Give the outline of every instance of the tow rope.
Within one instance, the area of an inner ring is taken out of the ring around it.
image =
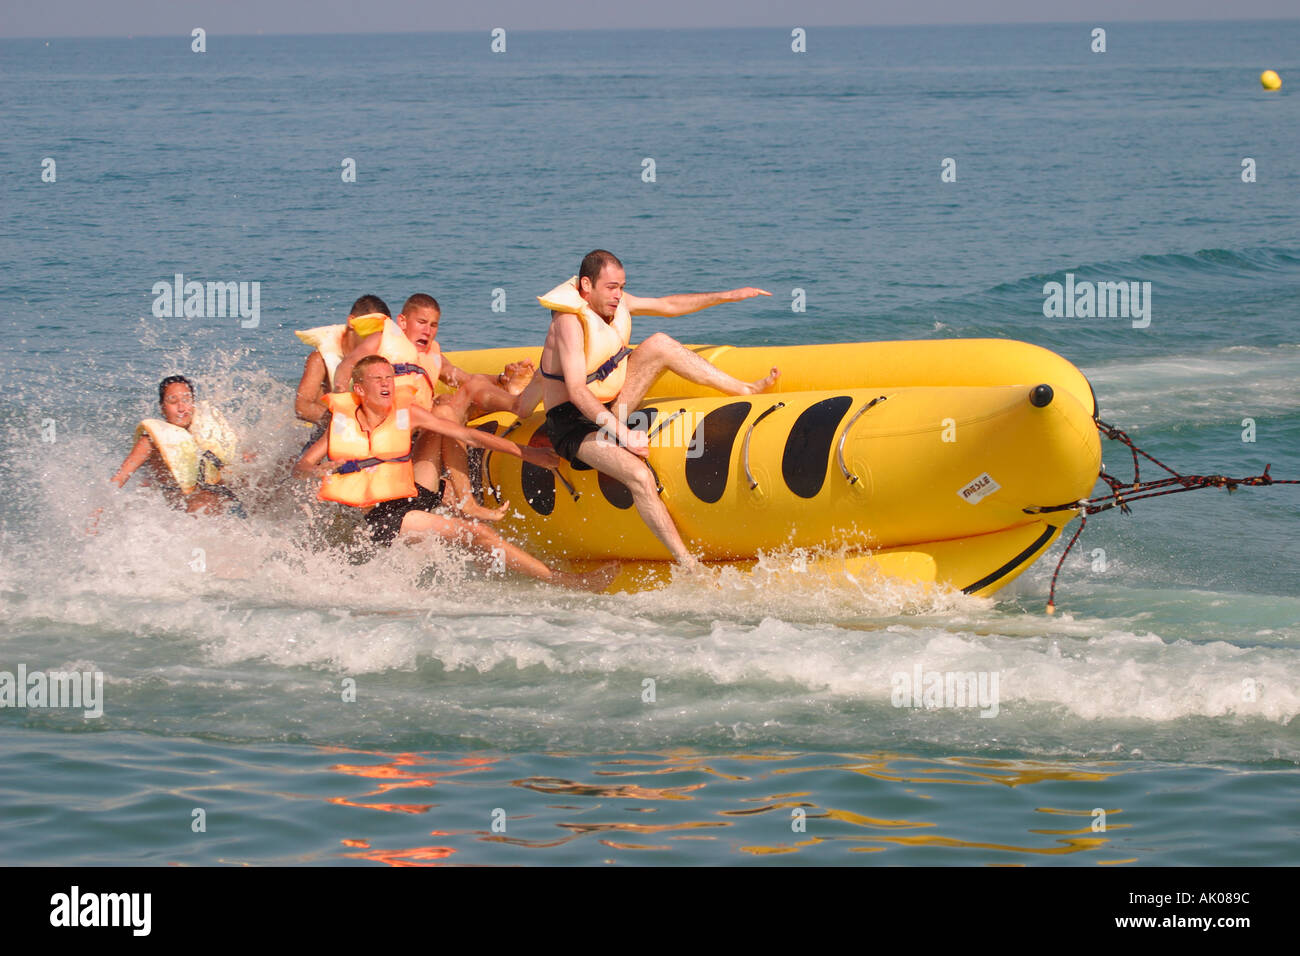
[[[1061,505],[1024,508],[1025,513],[1038,514],[1062,511],[1075,511],[1082,520],[1061,556],[1052,577],[1046,610],[1049,615],[1055,612],[1055,589],[1062,566],[1086,525],[1088,517],[1118,507],[1123,515],[1131,514],[1130,504],[1135,501],[1205,488],[1224,488],[1230,493],[1243,486],[1263,486],[1279,484],[1300,484],[1300,480],[1273,479],[1269,473],[1270,463],[1260,475],[1238,478],[1221,475],[1182,475],[1135,445],[1124,431],[1097,418],[1094,422],[1105,438],[1120,442],[1128,447],[1132,454],[1134,474],[1132,483],[1126,483],[1106,473],[1104,462],[1098,477],[1111,488],[1108,494]],[[1171,477],[1141,482],[1139,455],[1168,472]]]

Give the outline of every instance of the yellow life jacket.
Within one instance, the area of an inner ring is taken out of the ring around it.
[[[236,454],[238,441],[234,432],[219,411],[204,401],[195,404],[192,422],[188,429],[167,422],[161,419],[145,419],[137,426],[136,437],[147,433],[171,475],[184,494],[192,493],[199,483],[216,484],[221,483],[221,468],[232,462]]]
[[[305,330],[295,331],[295,335],[304,343],[316,349],[321,355],[326,365],[329,389],[333,391],[335,370],[346,356],[343,350],[343,343],[348,323],[354,331],[363,338],[381,330],[387,317],[378,312],[366,315],[350,317],[347,324],[328,325]]]
[[[325,402],[332,412],[328,435],[328,458],[340,466],[323,479],[317,498],[358,507],[368,507],[382,501],[415,496],[417,492],[414,481],[411,453],[410,401],[397,391],[395,405],[389,416],[368,434],[361,428],[357,418],[359,401],[353,392],[336,392],[325,396]]]
[[[608,323],[591,309],[578,291],[578,281],[576,276],[537,299],[542,306],[552,311],[576,315],[582,320],[588,387],[599,401],[608,402],[616,398],[623,386],[626,374],[631,328],[631,316],[624,299],[620,299],[614,319]],[[543,376],[552,379],[562,379],[562,372],[551,373],[542,372]]]
[[[432,408],[433,396],[440,372],[442,359],[440,347],[436,341],[432,341],[426,351],[420,352],[396,322],[390,319],[384,323],[378,353],[394,366],[396,384],[399,392],[404,392],[411,398],[411,403],[427,410]]]

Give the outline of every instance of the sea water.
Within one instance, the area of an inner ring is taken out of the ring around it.
[[[437,296],[444,349],[540,344],[548,316],[534,303],[596,246],[619,253],[638,296],[760,285],[773,295],[676,319],[638,318],[634,334],[753,346],[890,339],[1002,337],[1058,350],[1090,376],[1103,418],[1183,473],[1300,478],[1299,23],[1113,24],[1099,53],[1089,25],[811,29],[799,54],[786,30],[511,33],[504,54],[484,34],[208,38],[204,54],[188,38],[0,40],[0,319],[5,327],[0,405],[0,673],[102,675],[102,716],[0,696],[0,861],[25,864],[318,863],[1296,864],[1300,813],[1300,489],[1294,486],[1177,494],[1093,518],[1061,569],[1055,617],[1043,612],[1062,541],[1011,586],[987,600],[873,580],[819,579],[775,552],[751,576],[726,571],[640,595],[592,596],[484,574],[461,553],[426,545],[359,565],[309,518],[311,491],[284,478],[307,430],[293,421],[292,396],[306,353],[291,330],[341,321],[358,294]],[[183,371],[228,414],[250,451],[251,519],[196,519],[167,510],[150,490],[109,486],[162,377]],[[1072,283],[1149,283],[1148,316],[1049,316],[1047,286]],[[258,284],[258,308],[184,317],[158,300],[179,273],[187,281]],[[1128,450],[1106,441],[1109,471],[1131,477]],[[1256,78],[1268,66],[1288,85],[1266,94]],[[962,698],[944,683],[975,678]]]

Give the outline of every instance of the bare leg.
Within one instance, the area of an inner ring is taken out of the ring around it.
[[[459,424],[465,424],[468,419],[468,413],[471,402],[471,395],[463,388],[454,392],[437,396],[432,409],[433,413]]]
[[[728,395],[756,394],[771,388],[779,377],[779,369],[773,368],[768,376],[755,382],[743,382],[724,372],[664,333],[655,333],[635,348],[628,360],[628,370],[623,387],[617,399],[616,412],[622,421],[627,421],[627,415],[639,405],[657,377],[667,369],[692,382],[708,386]]]
[[[472,405],[468,411],[469,418],[473,418],[496,412],[513,412],[516,406],[517,396],[523,392],[533,377],[534,369],[530,362],[515,362],[507,365],[503,373],[506,379],[504,388],[491,378],[483,375],[471,375],[458,392],[467,396]]]
[[[595,433],[586,437],[579,447],[577,458],[624,484],[631,493],[638,512],[644,522],[669,551],[673,558],[687,568],[694,569],[699,565],[696,559],[688,552],[674,523],[658,494],[653,477],[646,463],[625,449]]]
[[[416,440],[412,450],[414,477],[417,483],[433,491],[438,489],[444,468],[444,436],[430,431],[417,432]],[[454,395],[442,395],[435,399],[430,411],[435,416],[457,424],[464,424],[464,399],[459,399]],[[462,449],[461,461],[462,467],[461,472],[464,476],[464,458]],[[469,486],[466,478],[465,487]]]
[[[466,449],[459,441],[442,435],[443,453],[443,463],[449,487],[448,503],[457,510],[468,517],[491,521],[499,520],[509,511],[510,501],[505,501],[496,509],[487,508],[476,501],[473,494],[472,485],[468,476],[468,463]]]
[[[429,532],[448,541],[463,544],[506,569],[558,585],[602,591],[613,579],[618,567],[608,565],[586,574],[570,574],[552,570],[539,560],[508,541],[492,528],[478,523],[421,511],[411,511],[404,516],[401,528],[402,535],[418,536]]]
[[[431,431],[421,430],[412,449],[414,480],[420,485],[434,491],[439,487],[442,464],[442,435]]]
[[[435,435],[440,450],[430,457],[440,463],[439,471],[432,483],[426,483],[417,476],[417,481],[430,489],[436,489],[438,479],[445,475],[451,490],[447,498],[448,504],[468,517],[492,521],[498,520],[507,513],[509,502],[504,502],[498,509],[489,509],[475,502],[469,477],[466,449],[459,441],[442,435]],[[468,400],[462,390],[451,395],[439,396],[432,407],[432,414],[444,419],[464,426]]]

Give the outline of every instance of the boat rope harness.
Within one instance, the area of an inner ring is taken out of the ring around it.
[[[1134,474],[1132,483],[1126,483],[1108,474],[1103,463],[1098,477],[1110,487],[1110,493],[1068,504],[1025,508],[1025,514],[1041,514],[1063,511],[1075,511],[1082,520],[1061,556],[1052,577],[1046,611],[1050,614],[1055,612],[1054,596],[1058,577],[1065,560],[1084,529],[1088,517],[1118,507],[1122,514],[1131,514],[1129,504],[1135,501],[1205,488],[1224,488],[1230,493],[1242,486],[1259,486],[1281,484],[1300,484],[1300,480],[1275,479],[1269,475],[1270,463],[1260,475],[1238,478],[1221,475],[1182,475],[1136,446],[1124,431],[1099,419],[1093,419],[1104,437],[1125,444],[1132,453]],[[1173,476],[1155,480],[1141,481],[1139,454]]]

